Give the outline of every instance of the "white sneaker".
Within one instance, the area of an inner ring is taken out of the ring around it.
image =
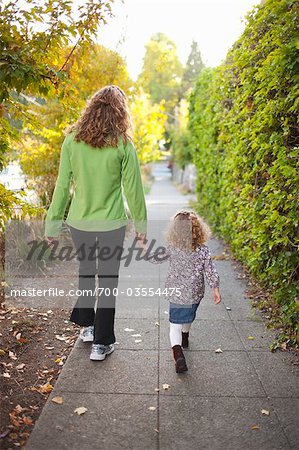
[[[93,342],[94,338],[94,326],[92,325],[93,326],[83,327],[83,328],[80,333],[80,337],[83,342]]]
[[[97,344],[93,344],[92,347],[90,357],[91,360],[103,360],[105,359],[107,355],[111,354],[114,350],[114,346],[113,344],[107,345]]]

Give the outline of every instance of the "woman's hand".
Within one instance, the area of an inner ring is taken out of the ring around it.
[[[58,239],[57,237],[45,237],[45,240],[48,245],[50,245],[55,242],[59,240]]]
[[[145,249],[146,247],[146,242],[145,244],[146,238],[146,233],[140,233],[136,231],[136,236],[137,242],[140,248]]]
[[[214,288],[213,290],[214,300],[215,304],[219,304],[221,301],[221,296],[219,290],[219,288]]]

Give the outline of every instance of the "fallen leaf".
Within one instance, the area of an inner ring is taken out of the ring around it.
[[[21,333],[20,332],[15,335],[15,336],[17,340],[20,340],[21,336]]]
[[[33,424],[33,420],[29,417],[25,416],[24,415],[22,419],[24,424],[27,425],[31,425]]]
[[[154,429],[155,432],[159,433],[159,430],[158,429]]]
[[[9,352],[9,357],[14,360],[17,360],[17,358],[14,352],[10,351]]]
[[[68,338],[65,336],[55,335],[55,338],[61,341],[64,341]]]
[[[0,356],[4,356],[6,354],[5,350],[1,349],[0,350]]]
[[[23,411],[27,409],[25,408],[24,408],[19,404],[15,406],[14,411],[15,411],[19,414]]]
[[[17,367],[16,365],[16,369],[21,370],[26,366],[24,365],[26,364],[23,363],[19,364]]]
[[[155,322],[155,326],[160,326],[160,323],[159,322]]]
[[[224,352],[220,349],[222,348],[219,348],[215,350],[215,353],[222,353]]]
[[[263,409],[261,411],[262,415],[264,415],[269,416],[270,414],[269,410]]]
[[[87,408],[85,407],[79,407],[75,409],[74,412],[78,414],[79,415],[80,415],[84,414],[87,410]]]
[[[252,428],[250,429],[254,430],[258,430],[261,428],[257,425],[254,425],[250,427]]]
[[[168,390],[170,387],[170,385],[168,384],[163,384],[162,386],[164,390]]]
[[[49,382],[48,382],[43,385],[39,386],[40,387],[33,389],[36,390],[41,393],[50,393],[52,391],[53,387]]]
[[[157,410],[156,409],[156,407],[152,406],[151,406],[147,409],[151,411]]]
[[[252,336],[248,336],[247,339],[250,340],[254,340],[254,337]]]
[[[61,396],[57,396],[53,398],[52,397],[52,402],[59,404],[62,404],[64,401],[62,397]]]

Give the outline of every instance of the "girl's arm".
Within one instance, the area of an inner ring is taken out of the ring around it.
[[[204,271],[210,288],[214,289],[219,288],[219,283],[220,281],[219,276],[214,263],[211,256],[210,250],[206,247],[205,251],[204,264]]]
[[[214,299],[215,304],[219,304],[221,301],[221,296],[219,290],[219,276],[214,263],[212,259],[211,254],[208,248],[206,247],[204,263],[204,270],[209,286],[213,289],[213,293]]]
[[[71,167],[68,149],[68,144],[69,140],[67,135],[61,148],[60,160],[58,174],[50,206],[47,212],[45,223],[45,237],[58,237],[61,230],[65,211],[69,198],[70,194],[69,190],[72,171],[71,172]]]

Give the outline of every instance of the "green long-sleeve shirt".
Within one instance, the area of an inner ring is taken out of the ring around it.
[[[100,149],[94,148],[82,141],[78,142],[74,140],[74,131],[66,136],[62,145],[58,175],[50,207],[47,212],[45,223],[45,236],[57,237],[60,233],[65,211],[70,195],[70,184],[72,179],[74,186],[73,195],[66,221],[70,225],[80,230],[93,231],[105,231],[118,228],[128,223],[122,190],[126,198],[136,231],[146,232],[147,213],[139,164],[134,144],[129,141],[126,146],[120,138],[118,147],[107,147]]]

